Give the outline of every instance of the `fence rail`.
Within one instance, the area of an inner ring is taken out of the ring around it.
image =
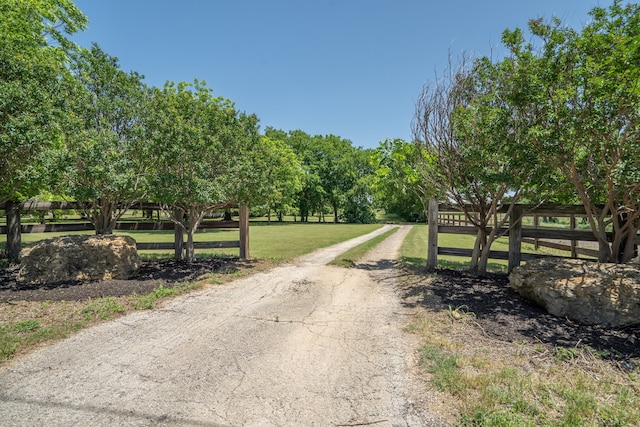
[[[58,224],[54,223],[44,224],[29,224],[21,225],[21,232],[26,234],[31,233],[65,232],[80,231],[88,231],[95,230],[94,226],[89,222],[63,223]],[[169,221],[155,222],[148,222],[117,222],[114,228],[115,230],[136,231],[168,231],[175,230],[175,224]],[[198,229],[226,229],[239,228],[239,221],[204,221],[199,225]],[[0,226],[0,234],[7,234],[8,226]]]
[[[509,251],[490,251],[489,259],[508,260],[508,271],[517,266],[522,262],[540,258],[558,256],[526,253],[521,253],[522,243],[534,243],[536,250],[540,246],[563,250],[571,253],[570,257],[575,258],[580,255],[598,259],[599,250],[579,247],[577,242],[596,242],[597,240],[591,230],[582,230],[576,229],[576,216],[582,216],[586,215],[584,207],[579,205],[568,205],[549,204],[545,205],[516,205],[508,221],[512,227],[501,229],[499,235],[509,237]],[[438,204],[437,199],[431,199],[429,206],[429,216],[428,253],[427,260],[428,268],[436,268],[438,255],[448,255],[472,258],[472,249],[443,247],[438,246],[438,233],[449,234],[476,235],[478,231],[467,219],[463,212],[454,212],[454,207],[447,204]],[[539,217],[570,217],[570,229],[539,227]],[[533,227],[522,225],[522,218],[526,216],[531,216],[535,219]],[[612,233],[608,232],[606,237],[612,241]],[[503,207],[499,212],[506,213],[508,207]],[[487,228],[487,235],[491,232],[492,228]],[[636,242],[640,241],[640,235],[637,235]]]
[[[0,203],[0,210],[5,210],[7,217],[7,226],[0,226],[0,234],[7,235],[7,250],[10,259],[17,259],[21,248],[21,233],[37,233],[87,231],[96,230],[90,222],[34,224],[21,225],[21,213],[25,211],[76,210],[81,210],[84,204],[79,202],[23,202],[21,203]],[[248,207],[229,203],[220,205],[220,209],[226,209],[239,208],[239,217],[238,221],[205,220],[200,223],[198,229],[239,229],[239,239],[231,241],[194,242],[194,249],[240,248],[240,258],[249,259],[249,212]],[[137,243],[137,250],[175,250],[176,254],[181,254],[183,250],[183,231],[180,226],[170,221],[147,221],[133,222],[121,221],[116,223],[114,230],[139,231],[174,231],[174,242]],[[161,210],[161,206],[156,203],[136,203],[128,210]]]

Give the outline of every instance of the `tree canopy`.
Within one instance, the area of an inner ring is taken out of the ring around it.
[[[82,49],[75,57],[71,67],[77,84],[72,98],[69,102],[71,123],[67,136],[67,143],[59,150],[58,167],[62,168],[59,183],[62,193],[85,203],[85,213],[95,226],[97,234],[111,234],[116,222],[135,202],[140,201],[148,194],[147,179],[153,164],[149,161],[145,119],[148,114],[148,91],[139,74],[135,72],[126,73],[120,69],[117,58],[111,57],[94,44],[90,50]]]
[[[62,144],[67,99],[65,95],[71,77],[67,67],[69,55],[75,47],[67,37],[86,26],[87,19],[70,0],[7,0],[0,3],[0,103],[0,202],[24,200],[38,193],[42,187],[44,154],[46,149]]]

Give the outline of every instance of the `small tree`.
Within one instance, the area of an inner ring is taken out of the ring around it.
[[[451,70],[435,83],[426,87],[418,102],[414,138],[427,155],[422,163],[421,174],[452,203],[465,213],[467,220],[477,228],[477,234],[470,268],[480,275],[485,274],[491,245],[501,235],[503,227],[520,197],[529,189],[535,175],[542,172],[535,152],[528,143],[527,136],[533,112],[522,98],[526,99],[528,90],[521,77],[519,64],[509,60],[494,64],[487,57],[468,63],[465,59],[458,70]],[[506,215],[498,214],[506,205]]]
[[[229,202],[246,203],[254,190],[254,183],[251,151],[259,141],[256,116],[247,116],[236,111],[232,102],[220,97],[213,97],[212,92],[204,83],[196,80],[193,84],[185,83],[169,83],[154,92],[154,112],[151,122],[151,129],[153,152],[152,156],[157,169],[152,183],[154,198],[161,203],[172,221],[181,227],[187,234],[185,257],[188,262],[195,259],[193,237],[201,221],[207,213],[227,206]]]

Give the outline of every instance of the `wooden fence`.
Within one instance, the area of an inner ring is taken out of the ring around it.
[[[76,210],[81,210],[81,203],[73,202],[25,202],[0,204],[0,210],[5,210],[7,219],[7,226],[0,226],[0,234],[6,234],[9,259],[17,259],[21,246],[21,233],[37,233],[82,231],[96,230],[90,222],[67,223],[28,224],[22,225],[21,220],[22,211]],[[249,209],[245,206],[238,206],[234,204],[227,204],[222,209],[239,208],[239,221],[202,221],[198,229],[239,229],[239,239],[231,241],[218,241],[194,242],[194,249],[239,248],[239,255],[241,259],[249,259]],[[170,221],[162,221],[126,222],[122,221],[116,223],[115,230],[174,230],[174,242],[137,243],[137,250],[174,250],[176,254],[183,254],[184,232],[181,227]],[[139,203],[132,206],[129,210],[160,210],[160,205],[153,203]]]
[[[541,246],[562,250],[570,252],[570,257],[575,258],[580,255],[597,259],[598,255],[597,244],[590,248],[579,247],[578,242],[598,242],[591,230],[578,230],[577,225],[577,218],[586,214],[583,205],[566,205],[546,204],[544,205],[516,205],[507,221],[510,227],[502,229],[500,235],[508,237],[509,241],[509,251],[490,251],[490,259],[508,260],[508,271],[521,264],[519,262],[550,256],[540,254],[522,253],[522,243],[532,243],[537,249]],[[429,204],[428,221],[429,225],[428,234],[428,250],[427,263],[429,270],[437,267],[437,255],[449,255],[472,258],[472,249],[442,247],[438,246],[438,233],[476,235],[478,231],[467,220],[464,213],[455,211],[450,205],[438,203],[437,199],[431,199]],[[541,227],[538,220],[542,217],[566,217],[570,219],[568,229]],[[522,220],[526,216],[533,217],[533,226],[525,227]],[[487,232],[491,231],[490,227]]]

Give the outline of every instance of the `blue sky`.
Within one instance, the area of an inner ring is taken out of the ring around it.
[[[447,65],[449,52],[454,58],[463,52],[500,57],[503,51],[499,40],[505,28],[525,27],[530,18],[559,16],[570,27],[581,28],[588,20],[588,11],[597,6],[609,6],[610,0],[270,0],[76,0],[76,5],[89,17],[89,29],[73,38],[78,44],[89,47],[95,41],[110,55],[118,57],[124,71],[134,70],[144,75],[147,84],[160,87],[167,81],[204,80],[216,95],[231,99],[238,109],[259,116],[262,128],[270,126],[287,131],[300,129],[310,134],[333,134],[351,140],[355,146],[373,148],[386,138],[411,139],[411,125],[415,102],[424,84]]]

